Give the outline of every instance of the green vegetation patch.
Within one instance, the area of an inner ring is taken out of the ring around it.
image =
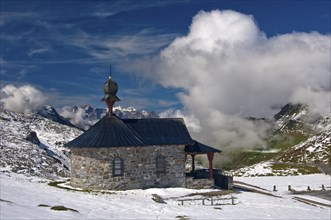
[[[92,191],[87,189],[81,190],[70,188],[65,187],[58,185],[61,184],[68,182],[66,181],[53,181],[55,182],[51,182],[47,185],[54,187],[61,188],[59,189],[64,189],[70,191],[86,192],[90,193]]]
[[[237,151],[229,153],[228,157],[231,159],[230,162],[223,164],[221,168],[225,170],[239,169],[240,168],[253,165],[261,162],[280,157],[284,152],[285,150],[289,149],[295,145],[300,143],[303,141],[307,140],[308,136],[309,135],[299,132],[292,131],[287,133],[283,133],[279,132],[269,137],[266,141],[268,148],[271,149],[280,150],[278,151],[265,153],[262,149],[260,152],[258,150],[252,151]],[[260,149],[258,148],[252,148],[255,149]]]
[[[77,210],[65,207],[66,206],[53,206],[49,209],[57,211],[71,211],[79,213]]]
[[[297,170],[293,173],[297,175],[300,174],[311,174],[320,173],[319,169],[317,167],[305,165],[297,164],[290,164],[276,163],[271,166],[273,167],[271,167],[274,172],[281,171],[287,171],[291,169]]]
[[[274,152],[276,153],[264,153],[262,150],[261,152],[255,151],[236,151],[238,152],[234,152],[230,153],[230,155],[231,161],[223,165],[221,168],[225,170],[238,169],[242,167],[248,166],[267,160],[274,158],[275,156],[279,154],[280,153]]]
[[[68,191],[84,192],[96,195],[101,194],[108,194],[106,195],[116,194],[115,192],[111,192],[103,190],[98,190],[82,189],[76,189],[68,187],[63,186],[59,185],[65,183],[70,180],[66,180],[68,181],[56,181],[48,183],[48,185],[54,187],[67,190]]]
[[[65,181],[53,181],[55,182],[51,182],[47,185],[54,187],[63,188],[65,188],[57,185],[67,182]]]
[[[292,132],[288,133],[279,133],[272,136],[267,140],[267,143],[270,148],[277,149],[281,149],[283,150],[291,148],[291,147],[300,143],[303,141],[307,140],[309,136],[306,134],[305,134],[298,132]]]
[[[39,204],[38,207],[51,207],[49,205],[43,204]]]
[[[185,215],[181,215],[183,216],[177,216],[174,218],[181,220],[189,220],[189,217]]]

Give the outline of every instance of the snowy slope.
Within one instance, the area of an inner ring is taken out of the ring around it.
[[[317,132],[324,128],[330,123],[329,119],[330,115],[323,116],[315,112],[310,111],[309,107],[305,105],[299,104],[294,104],[288,103],[274,116],[275,122],[274,129],[280,132],[284,133],[288,133],[295,132],[304,134],[308,135],[312,132]]]
[[[279,161],[284,162],[308,163],[331,163],[331,123],[321,131],[321,132],[311,137],[307,140],[295,146],[288,150],[282,155],[278,158]]]
[[[273,132],[268,139],[267,143],[267,147],[274,151],[273,155],[266,160],[262,160],[255,164],[243,167],[232,172],[235,176],[250,176],[273,175],[298,175],[312,173],[317,173],[321,172],[330,173],[331,167],[331,115],[322,116],[316,113],[312,113],[307,106],[298,104],[287,104],[274,117]],[[272,151],[256,151],[257,153],[262,154]],[[250,151],[252,159],[256,156],[253,151]]]
[[[327,207],[311,205],[294,200],[294,196],[287,191],[287,185],[290,184],[294,187],[306,188],[308,183],[312,189],[320,189],[321,185],[330,186],[330,176],[320,175],[315,175],[292,177],[272,177],[238,178],[239,181],[257,185],[268,190],[277,184],[278,190],[275,194],[282,197],[275,197],[249,192],[240,192],[233,195],[237,198],[234,205],[222,205],[225,201],[216,201],[212,206],[210,200],[206,200],[206,205],[202,205],[201,200],[186,202],[182,206],[177,198],[203,198],[203,196],[188,196],[191,194],[219,190],[194,190],[182,188],[155,188],[144,190],[112,191],[106,192],[95,192],[91,193],[65,190],[49,186],[43,179],[29,178],[22,175],[7,173],[1,173],[1,219],[278,219],[329,219],[331,209]],[[157,194],[163,198],[166,203],[157,203],[152,200],[152,194]],[[54,206],[63,206],[72,210],[60,211],[50,210]],[[329,205],[329,201],[315,197],[309,198]],[[224,195],[216,198],[228,198],[232,195]]]
[[[75,126],[62,116],[58,114],[58,112],[52,106],[48,105],[45,105],[43,106],[35,113],[41,116],[49,119],[55,122],[57,122],[61,124],[66,125],[73,127],[75,127]]]
[[[70,164],[68,149],[63,148],[63,144],[78,136],[82,131],[76,128],[60,124],[49,119],[40,116],[36,114],[15,113],[1,108],[0,115],[0,130],[1,140],[0,144],[1,150],[1,169],[7,169],[19,173],[23,173],[27,175],[33,175],[47,178],[56,179],[60,176],[68,176]],[[27,136],[35,131],[38,140],[32,141],[28,141]]]

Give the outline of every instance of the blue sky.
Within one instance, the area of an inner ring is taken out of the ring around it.
[[[236,1],[197,0],[149,1],[138,0],[124,1],[32,1],[1,0],[1,87],[11,84],[16,86],[31,85],[44,93],[48,98],[47,102],[59,108],[65,105],[82,105],[88,103],[95,107],[104,107],[100,100],[103,96],[102,86],[109,73],[109,64],[112,63],[112,75],[119,85],[118,96],[123,100],[118,104],[159,112],[170,108],[177,109],[183,108],[184,102],[179,97],[182,92],[186,92],[185,87],[160,82],[158,77],[147,76],[139,70],[135,71],[134,65],[138,59],[151,60],[178,38],[187,35],[192,22],[192,18],[202,10],[208,12],[215,10],[233,10],[246,15],[252,15],[257,26],[268,38],[294,32],[301,32],[310,33],[314,31],[324,35],[330,34],[330,1],[315,0],[311,1]]]

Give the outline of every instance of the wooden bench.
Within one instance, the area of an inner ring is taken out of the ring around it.
[[[205,205],[205,200],[207,200],[211,201],[211,205],[214,205],[214,201],[229,200],[231,200],[231,204],[234,205],[235,205],[235,201],[234,200],[238,198],[236,197],[231,196],[230,198],[218,198],[210,197],[210,199],[208,198],[203,198],[187,199],[178,199],[177,201],[181,202],[181,205],[184,205],[184,202],[187,201],[197,201],[201,200],[202,201],[202,205]]]

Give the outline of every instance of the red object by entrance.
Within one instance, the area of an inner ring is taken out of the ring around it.
[[[209,162],[209,166],[210,178],[213,178],[213,167],[212,163],[214,155],[214,153],[207,153],[208,158]]]

